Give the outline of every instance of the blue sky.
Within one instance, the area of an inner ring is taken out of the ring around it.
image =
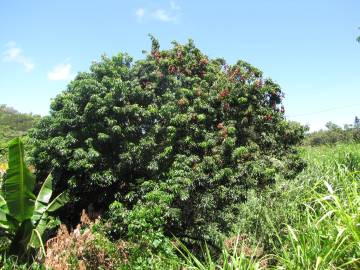
[[[312,130],[323,128],[325,123],[330,120],[340,125],[351,123],[356,115],[360,116],[360,44],[355,41],[360,32],[360,0],[305,0],[199,1],[182,0],[166,1],[75,0],[49,1],[1,0],[0,5],[0,104],[6,104],[24,112],[31,112],[43,115],[48,113],[50,100],[63,90],[76,72],[88,70],[92,61],[98,60],[103,53],[110,56],[119,52],[127,52],[136,59],[143,57],[141,51],[150,48],[148,32],[158,38],[162,48],[170,48],[170,41],[186,42],[188,38],[192,38],[200,49],[211,57],[224,57],[229,63],[233,63],[238,59],[242,59],[263,70],[266,77],[270,77],[279,83],[285,93],[285,106],[287,118],[305,124],[309,124]]]

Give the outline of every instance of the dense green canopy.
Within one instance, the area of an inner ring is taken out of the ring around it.
[[[190,42],[184,45],[175,43],[171,50],[160,50],[158,42],[153,39],[151,52],[145,58],[134,63],[128,55],[121,53],[111,58],[106,57],[91,66],[89,72],[81,72],[52,102],[50,115],[43,118],[31,134],[35,146],[33,161],[40,175],[45,175],[52,167],[56,192],[69,189],[73,197],[73,211],[77,212],[91,204],[96,208],[104,209],[116,199],[128,213],[127,218],[132,217],[137,220],[138,226],[122,224],[124,234],[143,233],[150,227],[155,227],[163,233],[195,239],[207,239],[212,241],[215,234],[227,231],[232,220],[238,215],[237,206],[246,200],[248,189],[260,189],[271,184],[279,177],[292,176],[304,167],[294,147],[303,137],[303,127],[286,121],[281,103],[283,95],[279,86],[271,80],[263,78],[261,71],[242,61],[230,66],[222,59],[210,59]]]

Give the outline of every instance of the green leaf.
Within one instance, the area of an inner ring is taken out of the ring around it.
[[[8,213],[7,203],[6,202],[4,198],[4,196],[3,198],[0,194],[0,211],[5,212],[3,213]]]
[[[32,219],[33,223],[36,224],[36,223],[41,217],[46,210],[48,204],[52,195],[52,181],[53,179],[51,174],[50,173],[44,182],[39,192],[35,202],[35,206],[34,213]]]
[[[6,226],[9,228],[6,228],[14,233],[14,231],[18,228],[20,224],[19,224],[18,220],[17,220],[7,213],[5,213],[6,219]]]
[[[36,227],[36,230],[41,234],[39,235],[43,235],[43,234],[47,228],[48,221],[49,221],[47,213],[45,212],[42,217],[38,223]]]
[[[8,210],[6,202],[4,198],[0,195],[0,227],[4,229],[8,229],[10,227],[7,219],[6,216],[8,214]]]
[[[24,159],[24,153],[23,144],[19,138],[14,138],[9,144],[9,167],[7,171],[7,176],[4,183],[3,189],[3,194],[6,201],[9,212],[9,214],[21,223],[25,220],[30,219],[32,216],[34,208],[35,195],[33,193],[35,181],[35,178],[26,166]]]
[[[20,255],[20,257],[24,256],[27,252],[27,248],[32,235],[33,227],[32,223],[30,219],[26,219],[21,225],[16,232],[15,236],[12,240],[9,250],[11,255],[12,254]]]
[[[10,228],[10,225],[7,219],[7,214],[4,212],[0,210],[0,228],[4,229],[6,230]]]
[[[46,256],[46,254],[42,238],[41,235],[43,234],[36,229],[34,229],[33,228],[32,233],[29,243],[29,246],[33,248],[40,248],[41,252],[43,256]]]
[[[46,212],[53,212],[55,211],[64,205],[68,202],[68,195],[66,193],[62,193],[55,197],[55,199],[50,202],[46,209]]]

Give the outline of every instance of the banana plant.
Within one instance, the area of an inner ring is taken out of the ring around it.
[[[37,196],[34,195],[35,181],[35,177],[27,167],[24,161],[24,148],[20,138],[16,138],[9,142],[9,156],[8,167],[4,181],[0,191],[0,232],[9,238],[11,242],[9,249],[9,255],[17,255],[20,260],[24,260],[28,259],[31,253],[40,250],[44,255],[45,253],[42,236],[46,228],[49,221],[49,213],[53,212],[63,206],[67,201],[67,197],[65,193],[61,193],[50,202],[52,194],[52,178],[51,173],[45,180]]]

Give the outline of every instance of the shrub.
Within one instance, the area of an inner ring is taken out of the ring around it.
[[[190,41],[184,45],[174,43],[173,49],[160,51],[157,40],[152,39],[152,49],[145,59],[132,63],[132,59],[126,54],[119,54],[111,58],[103,57],[101,61],[92,65],[89,72],[82,72],[69,84],[67,90],[58,95],[52,102],[49,116],[42,118],[31,134],[34,143],[33,160],[38,174],[43,175],[52,167],[57,191],[70,190],[73,203],[66,213],[74,217],[70,210],[78,212],[92,203],[95,208],[104,209],[117,199],[135,220],[123,224],[125,232],[130,233],[138,229],[129,226],[137,221],[140,214],[156,211],[157,200],[161,200],[161,220],[152,217],[157,213],[144,214],[142,226],[152,226],[167,236],[174,235],[184,240],[205,240],[214,245],[221,233],[228,231],[239,213],[237,205],[246,200],[246,191],[250,188],[260,189],[275,182],[277,175],[291,177],[301,170],[304,165],[294,147],[303,137],[304,129],[300,125],[286,121],[281,103],[283,95],[279,86],[270,79],[264,79],[261,71],[242,60],[228,66],[223,59],[209,59]]]
[[[81,223],[77,225],[76,229],[70,232],[70,234],[65,225],[61,225],[56,236],[47,242],[47,252],[44,264],[47,268],[56,270],[77,269],[118,269],[127,264],[127,249],[123,242],[114,243],[105,237],[101,232],[96,230],[98,220],[92,222],[83,210],[81,217]]]
[[[168,195],[157,191],[147,193],[145,202],[136,204],[131,211],[127,210],[121,203],[116,201],[110,205],[107,219],[107,232],[111,234],[115,239],[122,238],[128,239],[132,244],[129,250],[129,261],[130,269],[178,269],[180,264],[173,247],[173,245],[169,238],[164,235],[164,226],[168,217],[169,208]]]

